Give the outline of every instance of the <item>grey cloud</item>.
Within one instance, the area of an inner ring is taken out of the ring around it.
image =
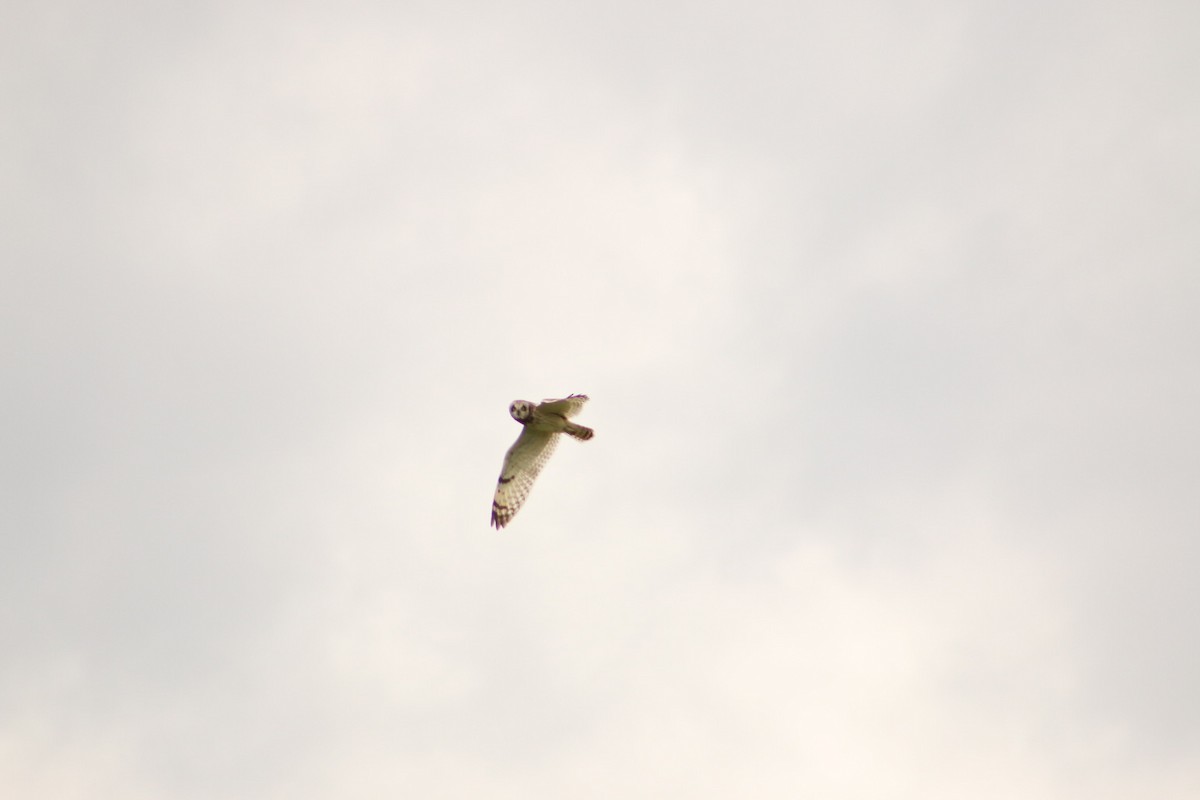
[[[1197,789],[1193,537],[1196,524],[1195,127],[1190,13],[1165,3],[1131,9],[920,4],[902,13],[876,4],[568,8],[537,3],[453,10],[364,3],[331,10],[207,3],[184,10],[39,5],[5,28],[4,238],[3,562],[0,566],[0,786],[6,796],[89,797],[657,794],[1192,797]],[[516,523],[499,536],[487,528],[487,505],[504,450],[516,434],[508,401],[587,391],[594,441],[560,448]]]

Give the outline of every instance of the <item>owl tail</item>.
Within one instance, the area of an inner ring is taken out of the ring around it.
[[[593,429],[573,423],[568,422],[564,430],[567,434],[577,439],[585,441],[591,439],[594,434]]]

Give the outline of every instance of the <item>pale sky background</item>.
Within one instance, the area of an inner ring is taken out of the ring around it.
[[[49,2],[7,2],[0,13],[1,275],[0,797],[63,800],[454,798],[1180,799],[1200,796],[1200,6],[1193,2],[191,2]],[[487,522],[502,455],[518,433],[509,402],[587,392],[591,443],[564,442],[512,526],[497,534]]]

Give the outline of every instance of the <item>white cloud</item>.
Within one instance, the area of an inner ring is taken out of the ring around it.
[[[877,5],[571,9],[539,3],[418,10],[363,3],[330,10],[208,4],[181,9],[38,7],[0,35],[12,134],[1,158],[6,268],[3,559],[0,572],[0,793],[44,797],[621,795],[917,797],[1192,797],[1200,783],[1193,606],[1196,363],[1194,135],[1200,112],[1183,76],[1195,59],[1186,12],[1172,7],[997,9],[928,3],[900,14]],[[588,391],[593,442],[563,444],[513,527],[488,531],[487,504],[503,452],[517,433],[507,402]]]

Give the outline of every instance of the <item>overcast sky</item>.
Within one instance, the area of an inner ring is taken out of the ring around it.
[[[217,2],[45,2],[9,2],[0,13],[0,398],[0,796],[46,800],[669,797],[1184,800],[1200,794],[1200,7],[1191,2]],[[587,392],[592,442],[563,441],[519,516],[501,533],[487,527],[502,456],[519,431],[508,404]]]

